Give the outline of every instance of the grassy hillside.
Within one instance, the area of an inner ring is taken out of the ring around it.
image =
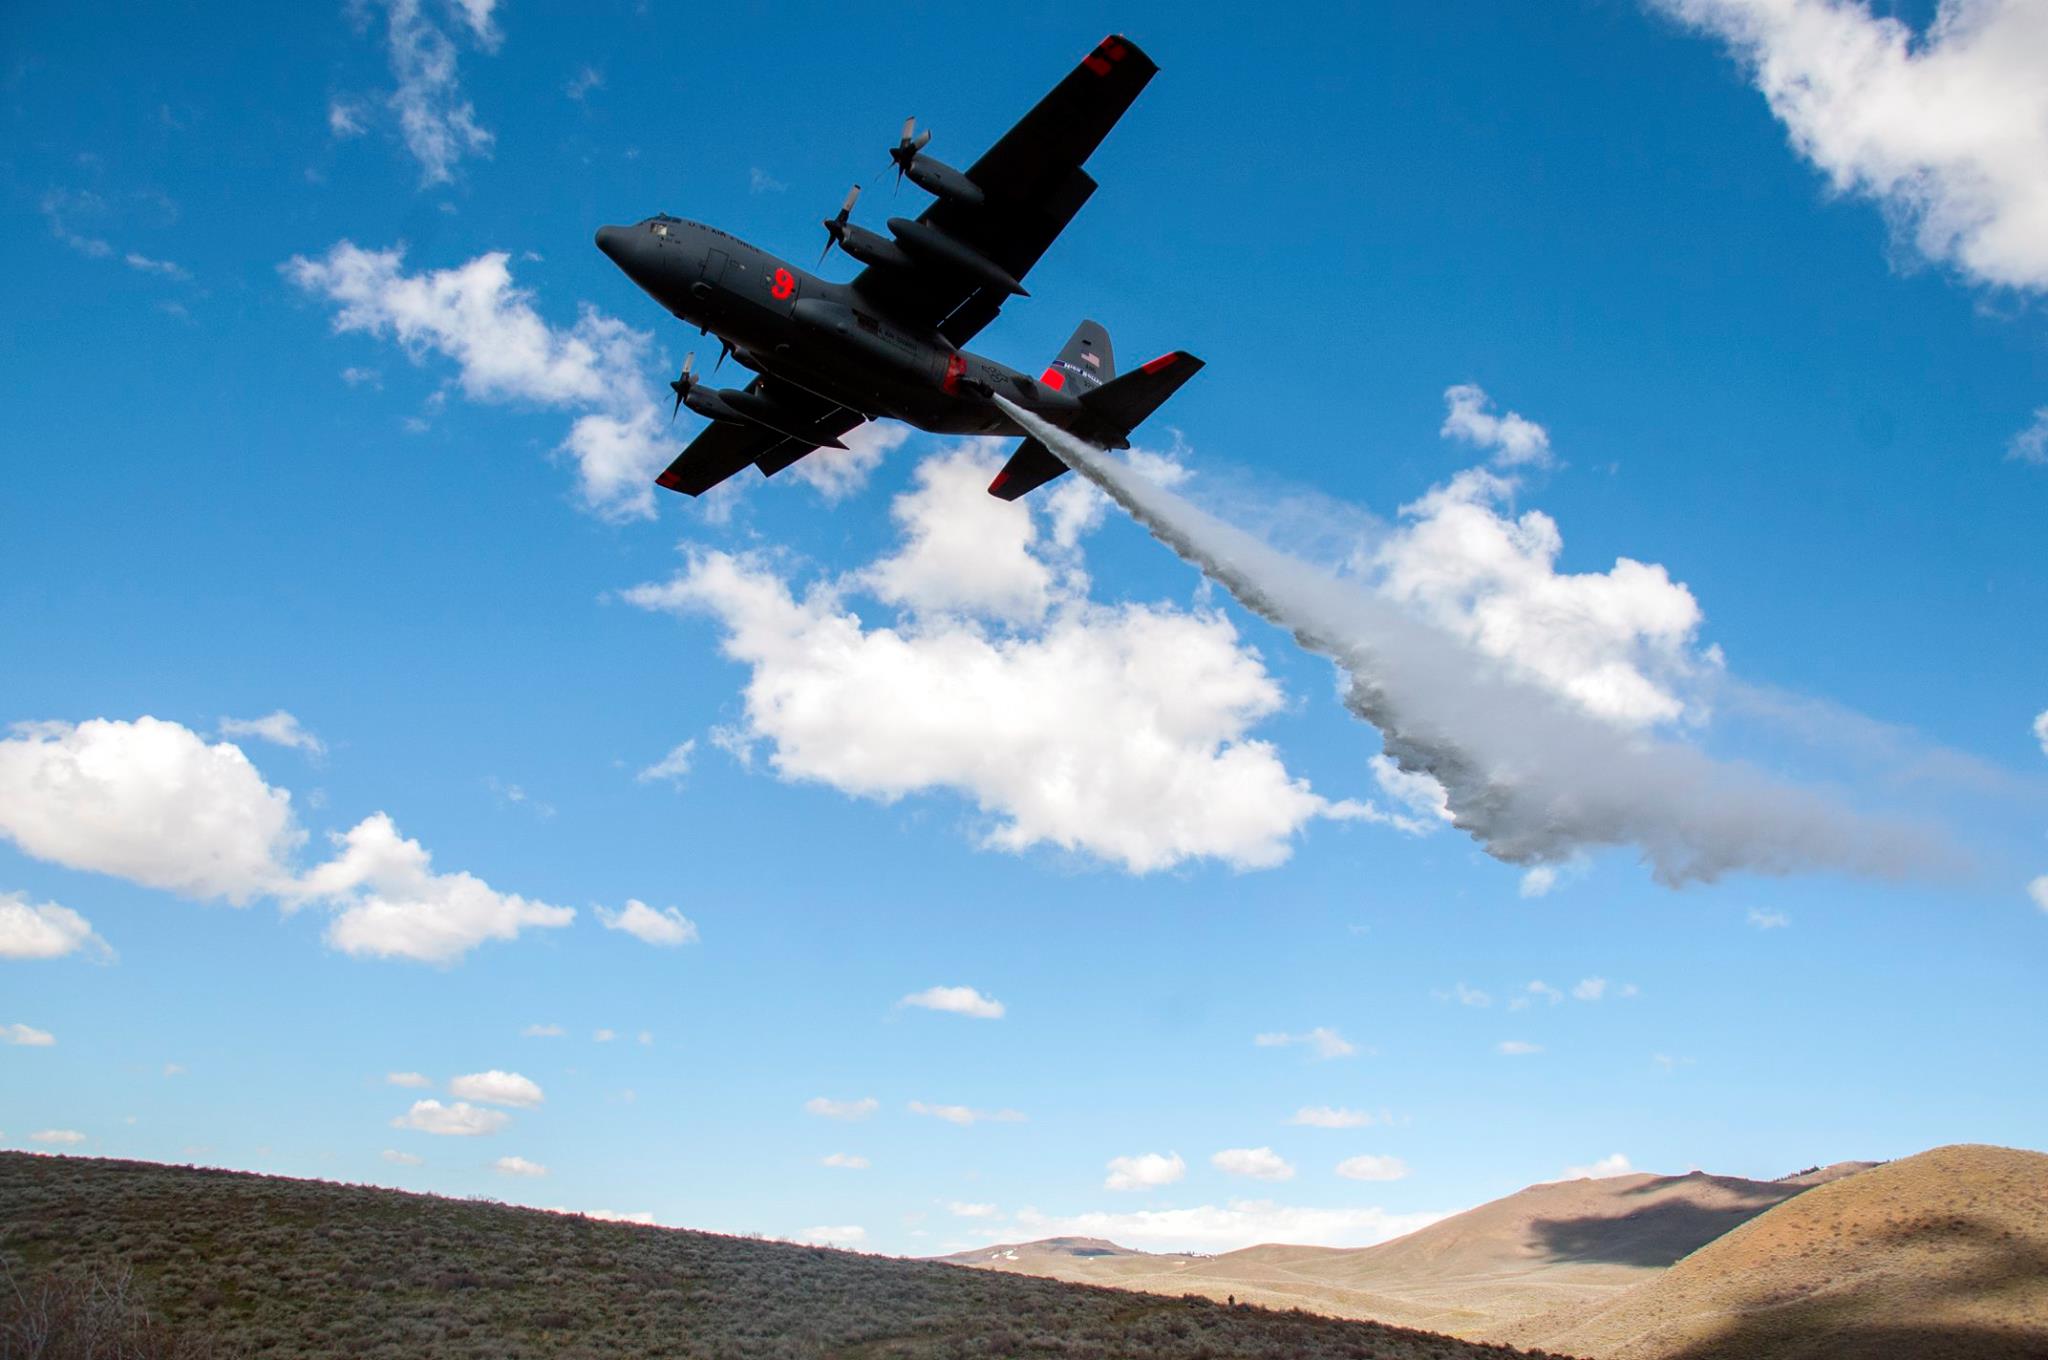
[[[1757,1217],[1591,1315],[1567,1310],[1518,1328],[1515,1336],[1609,1360],[1894,1360],[2018,1360],[2048,1356],[2048,1154],[1965,1144],[1940,1148],[1819,1186]]]
[[[111,1281],[132,1270],[132,1293],[187,1348],[149,1353],[417,1360],[421,1357],[701,1357],[705,1360],[826,1356],[880,1360],[884,1357],[1346,1357],[1352,1360],[1474,1360],[1517,1353],[1378,1325],[1075,1286],[1046,1280],[740,1238],[612,1223],[497,1205],[310,1181],[106,1160],[0,1153],[0,1259],[19,1284],[54,1275]],[[9,1323],[0,1315],[0,1355],[42,1355],[5,1339]],[[0,1284],[0,1310],[20,1306]]]
[[[1265,1245],[1207,1258],[1126,1253],[1091,1255],[1034,1244],[962,1254],[954,1259],[980,1268],[1179,1295],[1188,1292],[1353,1318],[1367,1318],[1477,1339],[1493,1339],[1523,1319],[1567,1307],[1589,1312],[1650,1278],[1730,1229],[1827,1179],[1859,1170],[1862,1164],[1845,1164],[1772,1183],[1700,1174],[1665,1177],[1646,1174],[1535,1185],[1380,1246],[1358,1249]]]

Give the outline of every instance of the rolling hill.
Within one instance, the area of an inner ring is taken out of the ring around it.
[[[1596,1311],[1564,1310],[1508,1330],[1513,1338],[1609,1360],[1746,1360],[1760,1355],[1795,1360],[2016,1360],[2048,1356],[2048,1154],[1984,1146],[1946,1146],[1820,1186],[1759,1215]]]
[[[777,1242],[592,1220],[581,1216],[307,1180],[94,1159],[0,1152],[0,1354],[14,1354],[35,1313],[87,1322],[132,1340],[121,1356],[222,1360],[229,1356],[361,1357],[373,1360],[641,1357],[736,1360],[834,1356],[854,1360],[1013,1356],[1476,1360],[1519,1353],[1370,1323],[1129,1293]],[[24,1352],[50,1358],[88,1354],[77,1346]]]

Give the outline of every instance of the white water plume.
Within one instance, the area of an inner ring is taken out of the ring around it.
[[[1707,881],[1736,870],[1781,874],[1825,869],[1893,879],[1938,868],[1952,857],[1945,845],[1918,826],[1858,814],[1811,790],[1788,785],[1748,765],[1719,761],[1686,744],[1622,729],[1507,671],[1500,662],[1406,612],[1365,584],[1283,553],[1139,475],[1114,458],[998,397],[1013,418],[1180,556],[1224,587],[1246,608],[1291,633],[1301,645],[1336,662],[1348,677],[1346,707],[1381,731],[1385,752],[1403,771],[1431,776],[1444,788],[1454,823],[1497,859],[1520,865],[1557,864],[1600,846],[1634,846],[1666,886]]]

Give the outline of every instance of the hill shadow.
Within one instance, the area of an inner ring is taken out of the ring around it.
[[[2048,1324],[2021,1329],[1979,1324],[1948,1326],[1858,1323],[1856,1318],[1887,1310],[1887,1296],[1900,1292],[1896,1273],[1845,1289],[1833,1288],[1811,1295],[1759,1292],[1744,1301],[1720,1333],[1672,1354],[1668,1360],[1847,1360],[2038,1360],[2048,1353]],[[1965,1254],[1954,1266],[1917,1277],[1922,1293],[1952,1299],[2033,1292],[2040,1304],[2035,1316],[2048,1315],[2048,1244],[2014,1237],[2010,1229],[1986,1220],[1949,1218],[1940,1227],[1949,1254]],[[1907,1224],[1872,1232],[1867,1250],[1875,1254],[1926,1237],[1924,1226]]]
[[[1667,1267],[1779,1202],[1781,1197],[1759,1197],[1759,1203],[1710,1207],[1671,1200],[1620,1216],[1590,1216],[1560,1219],[1536,1219],[1530,1231],[1549,1253],[1558,1259],[1649,1267]]]

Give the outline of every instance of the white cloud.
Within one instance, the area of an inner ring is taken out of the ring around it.
[[[1521,1040],[1508,1040],[1497,1044],[1497,1052],[1509,1056],[1520,1056],[1541,1053],[1544,1049],[1539,1045]]]
[[[521,1031],[522,1037],[562,1037],[565,1032],[562,1026],[555,1024],[541,1024],[537,1023],[525,1026]]]
[[[81,914],[52,902],[33,904],[20,892],[0,893],[0,959],[54,959],[88,948],[104,957],[112,952]]]
[[[74,725],[62,722],[19,724],[0,745],[0,832],[33,857],[199,898],[221,897],[240,905],[257,895],[280,890],[290,879],[283,862],[304,838],[292,815],[289,794],[266,784],[238,747],[226,742],[212,744],[180,725],[145,716],[132,722],[96,719]]]
[[[1299,1109],[1287,1122],[1296,1125],[1329,1129],[1342,1129],[1368,1126],[1373,1122],[1372,1116],[1367,1112],[1338,1107],[1323,1106],[1305,1107]]]
[[[419,1166],[424,1164],[425,1159],[419,1155],[394,1149],[384,1149],[381,1154],[382,1159],[389,1163],[404,1166]]]
[[[493,13],[498,0],[453,0],[454,7],[480,45],[489,50],[495,50],[502,41],[502,36],[493,23]]]
[[[493,1169],[502,1174],[532,1178],[543,1177],[549,1173],[546,1166],[515,1155],[508,1155],[496,1159],[493,1164]]]
[[[87,1141],[87,1135],[79,1131],[64,1129],[46,1129],[28,1135],[31,1141],[51,1146],[75,1146]]]
[[[451,182],[455,166],[467,155],[489,156],[495,137],[477,122],[474,106],[461,91],[456,44],[438,24],[424,15],[420,0],[385,0],[388,13],[387,51],[396,86],[387,99],[407,148],[421,166],[423,188]],[[474,0],[459,0],[458,9],[474,36],[487,51],[497,46],[496,32],[489,24],[490,4]]]
[[[832,1153],[820,1158],[820,1164],[827,1167],[843,1169],[861,1170],[868,1169],[872,1163],[866,1157],[852,1154]]]
[[[623,910],[615,912],[599,907],[597,913],[606,929],[622,931],[650,945],[661,947],[673,947],[696,942],[699,937],[698,926],[673,906],[657,910],[636,899],[629,899]]]
[[[341,908],[325,932],[328,943],[348,954],[449,963],[488,940],[512,940],[524,929],[565,927],[574,919],[574,910],[499,892],[468,872],[433,874],[430,855],[417,841],[403,838],[389,817],[378,812],[334,840],[341,849],[335,858],[306,874],[295,890],[301,896],[323,898]]]
[[[480,1108],[459,1100],[447,1106],[438,1100],[429,1098],[415,1102],[406,1114],[393,1118],[390,1122],[392,1127],[446,1136],[481,1136],[496,1133],[509,1122],[510,1116],[502,1111]]]
[[[1361,1051],[1356,1045],[1344,1039],[1336,1030],[1326,1027],[1317,1027],[1303,1034],[1293,1034],[1281,1032],[1269,1032],[1255,1035],[1254,1045],[1265,1047],[1304,1045],[1311,1048],[1317,1058],[1325,1060],[1353,1056]]]
[[[1225,1252],[1270,1242],[1339,1247],[1371,1246],[1425,1227],[1444,1216],[1433,1213],[1394,1214],[1379,1208],[1321,1208],[1283,1205],[1261,1200],[1230,1200],[1226,1205],[1116,1213],[1101,1211],[1054,1217],[1028,1208],[1017,1213],[1007,1234],[1012,1240],[1062,1236],[1100,1237],[1143,1249]]]
[[[1447,389],[1444,395],[1448,413],[1440,431],[1446,438],[1457,438],[1493,452],[1493,463],[1506,468],[1521,465],[1548,466],[1553,460],[1546,429],[1512,411],[1500,417],[1491,413],[1492,400],[1475,384],[1460,384]]]
[[[432,1080],[420,1072],[406,1071],[395,1071],[387,1074],[386,1083],[393,1086],[405,1088],[424,1089],[432,1085]]]
[[[529,403],[580,412],[560,448],[577,462],[582,500],[595,512],[611,520],[653,517],[652,479],[674,454],[644,367],[651,359],[653,337],[586,305],[571,328],[552,327],[535,309],[533,294],[514,285],[506,252],[489,252],[454,268],[405,273],[402,248],[365,250],[344,239],[317,260],[295,255],[280,268],[293,284],[336,305],[334,329],[395,339],[416,362],[431,353],[455,362],[459,389],[473,401]]]
[[[815,488],[828,504],[837,502],[864,487],[873,471],[889,453],[902,445],[909,436],[909,429],[896,421],[866,423],[843,436],[844,450],[821,449],[793,464],[782,476]]]
[[[2032,880],[2028,888],[2029,893],[2037,907],[2044,912],[2048,912],[2048,875],[2043,875]]]
[[[1588,977],[1575,984],[1571,993],[1574,998],[1581,1001],[1594,1002],[1600,1001],[1605,997],[1609,984],[1604,978]]]
[[[1556,865],[1544,864],[1529,868],[1520,876],[1519,895],[1524,898],[1537,898],[1546,896],[1556,887],[1560,877],[1560,870]]]
[[[340,377],[349,386],[360,386],[364,385],[381,386],[381,375],[377,370],[358,366],[348,366],[341,370]]]
[[[609,1028],[598,1028],[593,1033],[593,1041],[602,1043],[614,1041],[617,1037],[617,1032]]]
[[[1760,930],[1782,929],[1789,926],[1791,918],[1785,913],[1752,907],[1748,911],[1746,917],[1748,924]]]
[[[1565,1181],[1584,1179],[1602,1179],[1633,1174],[1634,1170],[1628,1157],[1617,1151],[1588,1165],[1567,1167],[1558,1179]]]
[[[1659,1053],[1653,1055],[1652,1060],[1659,1069],[1667,1073],[1674,1071],[1679,1067],[1693,1065],[1696,1060],[1692,1058]]]
[[[999,1211],[997,1205],[990,1203],[952,1202],[948,1206],[950,1212],[956,1216],[968,1218],[988,1218],[996,1216]]]
[[[1492,1003],[1492,996],[1485,991],[1470,987],[1461,980],[1448,992],[1439,991],[1432,994],[1439,1000],[1454,1001],[1461,1005],[1472,1007],[1489,1007]]]
[[[983,995],[974,988],[965,986],[933,986],[923,991],[907,995],[900,1000],[898,1005],[922,1008],[984,1019],[1000,1018],[1006,1013],[1002,1002]]]
[[[363,106],[354,102],[341,99],[330,100],[328,112],[328,124],[331,135],[338,139],[347,139],[361,134],[366,130]]]
[[[182,1064],[174,1062],[165,1063],[162,1069],[162,1075],[167,1079],[184,1075],[188,1069]]]
[[[1368,761],[1375,781],[1384,793],[1416,815],[1409,817],[1394,816],[1390,820],[1400,829],[1416,835],[1427,834],[1455,821],[1454,815],[1449,807],[1446,790],[1436,778],[1425,772],[1404,770],[1384,754],[1376,754]]]
[[[21,1023],[0,1024],[0,1043],[17,1046],[34,1047],[54,1046],[56,1041],[52,1033]]]
[[[450,1094],[461,1100],[529,1108],[540,1105],[544,1099],[542,1090],[536,1083],[521,1074],[493,1069],[488,1071],[458,1076],[449,1081]]]
[[[1835,191],[1872,197],[1925,257],[1953,265],[1981,283],[2048,290],[2048,80],[2048,16],[2034,0],[1942,0],[1924,35],[1853,0],[1659,0],[1665,9],[1694,26],[1717,34],[1733,48],[1801,154],[1827,175]]]
[[[675,746],[657,762],[640,770],[635,777],[638,782],[666,781],[679,786],[691,768],[691,758],[696,745],[695,738],[690,738]]]
[[[2048,710],[2045,710],[2034,719],[2032,726],[2032,733],[2039,744],[2044,755],[2048,755]]]
[[[2048,466],[2048,405],[2035,409],[2031,424],[2012,437],[2007,446],[2007,459],[2036,466]],[[2044,749],[2048,749],[2048,736],[2043,736]],[[2041,728],[2037,720],[2037,734]]]
[[[749,173],[749,191],[754,194],[783,192],[788,188],[787,184],[760,167],[751,167]]]
[[[849,1249],[861,1246],[866,1241],[866,1229],[858,1225],[822,1225],[801,1229],[792,1240],[813,1245],[828,1246]]]
[[[914,1100],[907,1107],[910,1113],[936,1118],[963,1127],[982,1122],[1021,1122],[1026,1119],[1022,1113],[1013,1109],[983,1110],[960,1105],[934,1105]]]
[[[185,268],[172,261],[153,258],[133,251],[123,254],[124,262],[130,267],[146,273],[153,273],[169,279],[182,281],[190,279],[191,275]]]
[[[594,90],[603,88],[605,84],[604,73],[587,64],[582,66],[564,87],[564,92],[570,99],[581,102]]]
[[[1010,852],[1050,843],[1147,873],[1203,856],[1245,868],[1275,865],[1289,856],[1291,837],[1314,817],[1382,816],[1356,803],[1330,803],[1288,773],[1274,748],[1245,734],[1283,703],[1279,688],[1223,615],[1156,605],[1101,606],[1070,593],[1078,580],[1071,553],[1038,539],[1028,504],[996,501],[982,490],[997,465],[994,456],[971,448],[926,462],[918,488],[896,503],[905,549],[841,581],[820,583],[802,596],[764,559],[697,550],[672,580],[633,587],[623,597],[646,609],[713,615],[725,629],[724,653],[752,670],[744,691],[746,739],[768,743],[775,773],[886,802],[937,787],[959,791],[995,821],[983,843]],[[854,588],[884,591],[906,614],[895,626],[868,626],[841,599]]]
[[[218,729],[221,735],[229,737],[254,737],[286,748],[298,750],[317,756],[325,752],[326,746],[316,735],[304,728],[297,718],[287,711],[280,709],[264,716],[250,719],[224,717],[219,720]],[[349,373],[357,370],[346,370],[343,377]]]
[[[1345,1159],[1335,1166],[1336,1174],[1344,1178],[1363,1181],[1392,1181],[1404,1178],[1409,1174],[1409,1167],[1398,1157],[1364,1154]]]
[[[1532,999],[1540,999],[1552,1005],[1560,1004],[1564,994],[1558,989],[1540,980],[1533,980],[1526,986],[1524,995],[1510,1003],[1510,1009],[1524,1009]]]
[[[1135,1191],[1151,1189],[1174,1183],[1182,1179],[1186,1169],[1184,1160],[1176,1153],[1164,1154],[1147,1153],[1113,1158],[1106,1164],[1108,1173],[1103,1188],[1119,1191]]]
[[[1240,1148],[1220,1150],[1211,1157],[1211,1165],[1227,1173],[1265,1181],[1283,1181],[1293,1178],[1296,1169],[1269,1147],[1263,1146],[1256,1148]]]
[[[852,1121],[864,1119],[874,1114],[879,1107],[879,1101],[871,1096],[850,1100],[838,1100],[820,1096],[806,1100],[804,1110],[811,1115],[845,1121]]]

